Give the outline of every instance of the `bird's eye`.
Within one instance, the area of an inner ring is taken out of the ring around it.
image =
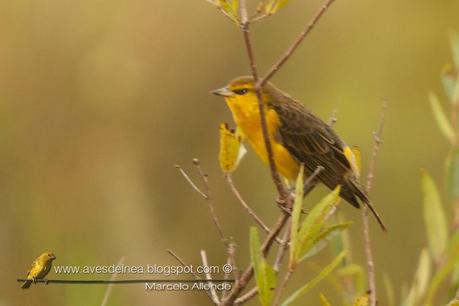
[[[233,90],[235,91],[233,92],[239,95],[243,95],[247,93],[248,91],[248,89],[246,88],[243,88],[239,89]]]

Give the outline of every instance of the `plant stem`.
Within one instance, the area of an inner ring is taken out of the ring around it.
[[[371,241],[369,228],[369,224],[368,209],[367,205],[363,205],[362,213],[363,225],[364,246],[367,263],[368,283],[370,294],[370,306],[376,306],[377,304],[376,284],[375,273],[375,267],[371,245]],[[372,187],[372,183],[374,176],[375,167],[377,154],[379,150],[381,142],[381,138],[384,125],[385,121],[385,113],[387,106],[386,102],[384,102],[380,117],[378,129],[373,135],[374,143],[368,171],[366,186],[366,192],[368,196]]]
[[[307,25],[306,27],[295,40],[292,44],[287,50],[279,59],[269,70],[263,78],[258,82],[257,86],[262,88],[264,84],[271,79],[276,72],[283,66],[302,42],[307,36],[314,28],[317,23],[335,0],[327,0],[325,3]]]

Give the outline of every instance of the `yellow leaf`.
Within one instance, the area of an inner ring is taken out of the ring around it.
[[[430,96],[430,101],[431,107],[438,125],[441,131],[444,135],[450,142],[454,144],[456,140],[456,137],[455,132],[442,108],[441,104],[438,98],[435,94],[431,93]]]
[[[223,172],[227,173],[232,172],[236,169],[240,161],[247,151],[243,145],[241,144],[242,138],[235,130],[229,128],[227,123],[221,123],[220,126],[220,145],[219,158],[220,166]]]
[[[235,0],[231,1],[227,0],[219,0],[219,6],[222,11],[231,19],[237,24],[238,24],[238,15],[239,1]]]
[[[325,296],[321,293],[320,294],[320,301],[322,306],[331,306],[331,305]]]

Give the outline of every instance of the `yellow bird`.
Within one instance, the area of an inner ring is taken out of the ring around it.
[[[55,255],[51,252],[45,252],[38,257],[34,260],[29,271],[28,270],[27,279],[24,283],[21,288],[25,289],[29,288],[34,281],[38,279],[42,279],[48,274],[51,269],[52,261],[56,259]]]
[[[334,189],[337,185],[341,185],[341,191],[340,196],[355,207],[360,207],[359,201],[364,202],[373,213],[383,230],[385,230],[385,225],[358,181],[355,164],[351,159],[352,151],[328,124],[305,108],[302,104],[280,90],[271,83],[266,83],[261,90],[262,100],[264,104],[269,137],[272,146],[274,160],[280,174],[287,179],[292,181],[296,179],[301,164],[304,164],[306,174],[312,174],[319,165],[324,169],[318,174],[318,179],[330,189]],[[224,97],[237,125],[257,154],[264,162],[268,162],[268,158],[261,126],[258,102],[252,77],[244,76],[232,80],[227,86],[213,91],[214,94]]]

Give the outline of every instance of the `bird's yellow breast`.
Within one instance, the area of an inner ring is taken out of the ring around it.
[[[268,162],[268,157],[261,127],[259,111],[257,100],[255,96],[249,98],[236,96],[227,98],[227,103],[232,113],[234,120],[241,131],[247,139],[260,158],[266,163]],[[279,118],[275,110],[265,107],[265,116],[267,124],[269,137],[272,146],[274,158],[277,168],[281,175],[290,180],[295,180],[299,170],[299,164],[279,141],[277,136],[280,123]]]
[[[28,278],[40,278],[46,275],[50,268],[46,261],[39,260],[35,260],[28,274]]]

